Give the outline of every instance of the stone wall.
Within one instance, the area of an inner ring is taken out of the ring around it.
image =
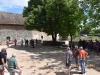
[[[45,41],[51,41],[52,40],[52,36],[51,35],[47,35],[45,32],[41,32],[34,30],[31,31],[25,30],[24,26],[20,25],[0,25],[0,43],[4,42],[5,44],[5,42],[9,36],[11,41],[12,40],[17,39],[17,40],[24,39],[35,39]],[[59,38],[56,39],[59,40]],[[43,37],[43,38],[42,39],[42,37]]]
[[[32,31],[33,37],[33,39],[37,39],[36,38],[39,40],[45,40],[49,41],[52,40],[52,36],[51,35],[47,35],[45,32],[41,32],[34,30]],[[40,37],[43,36],[43,39]]]
[[[24,30],[13,30],[7,29],[4,29],[0,30],[0,42],[3,42],[7,40],[7,37],[10,37],[10,41],[11,40],[18,39],[16,40],[23,39],[31,39],[32,37],[32,31]]]
[[[18,39],[16,40],[25,39],[33,39],[36,40],[34,39],[45,41],[51,41],[52,40],[52,36],[50,35],[48,36],[45,32],[41,32],[34,30],[30,31],[23,29],[21,30],[17,29],[19,30],[11,29],[1,29],[0,32],[0,43],[3,42],[5,42],[7,39],[7,37],[10,37],[10,40]],[[43,35],[43,39],[41,38]],[[57,40],[58,40],[58,39],[57,38]]]

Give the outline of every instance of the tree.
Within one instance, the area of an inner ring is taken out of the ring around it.
[[[68,3],[66,5],[65,16],[64,14],[65,18],[64,16],[65,19],[63,20],[65,24],[64,23],[64,27],[66,27],[66,32],[64,32],[70,34],[71,38],[71,42],[72,44],[72,39],[74,35],[77,35],[75,34],[80,32],[80,26],[82,25],[80,25],[82,21],[83,19],[84,21],[85,16],[83,11],[79,6],[78,0],[70,0],[69,2],[69,0],[65,3]],[[62,34],[62,36],[63,36],[63,35]]]
[[[84,10],[87,15],[88,18],[86,19],[88,20],[87,23],[88,27],[90,27],[92,29],[96,28],[100,26],[100,0],[81,0],[80,3],[81,6]]]
[[[54,44],[56,43],[56,39],[57,35],[58,34],[62,36],[66,36],[70,35],[71,36],[71,40],[72,42],[72,38],[78,31],[79,33],[78,29],[79,31],[79,26],[84,16],[83,14],[83,10],[79,7],[78,0],[30,0],[28,3],[28,7],[24,7],[23,14],[23,15],[25,18],[25,25],[26,29],[31,30],[29,29],[34,29],[45,32],[49,35],[52,35],[52,39]]]

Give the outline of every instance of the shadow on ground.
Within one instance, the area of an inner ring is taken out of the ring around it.
[[[56,75],[67,75],[67,73],[63,72],[56,72],[55,71]],[[79,72],[71,71],[71,75],[75,74],[79,74]]]
[[[20,51],[21,50],[32,53],[33,54],[29,55],[31,59],[37,59],[41,61],[45,61],[47,64],[47,66],[39,68],[43,70],[48,69],[55,69],[56,67],[56,70],[62,70],[62,67],[66,69],[65,63],[66,55],[66,49],[64,48],[58,48],[51,46],[46,46],[38,45],[34,47],[36,48],[28,47],[22,47],[19,45],[16,46],[16,48],[14,45],[10,46],[10,48],[13,48]],[[88,56],[87,61],[87,65],[86,63],[87,67],[88,68],[92,68],[98,71],[99,73],[100,71],[100,57],[92,53]],[[56,75],[66,75],[66,71],[68,70],[65,70],[61,72],[55,72]],[[78,72],[76,71],[72,71],[71,74],[73,75],[74,74],[78,74]]]
[[[98,55],[94,52],[90,52],[90,54],[87,58],[87,68],[91,69],[92,68],[100,72],[100,56]]]
[[[46,58],[48,58],[50,62],[50,59],[49,58],[55,59],[61,61],[65,60],[65,57],[66,49],[57,48],[50,46],[43,46],[39,45],[34,48],[30,47],[22,47],[19,45],[16,46],[16,48],[13,44],[12,46],[9,47],[12,48],[13,48],[20,51],[20,50],[23,51],[30,52],[31,53],[35,53],[29,56],[33,59],[36,58],[37,58],[41,61],[45,59]],[[63,59],[62,57],[63,55]],[[34,55],[35,54],[37,55]]]

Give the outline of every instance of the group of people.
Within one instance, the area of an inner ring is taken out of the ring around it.
[[[82,47],[82,43],[79,48],[76,44],[73,49],[72,51],[70,47],[67,47],[66,58],[66,65],[68,68],[68,75],[70,75],[71,71],[71,67],[72,59],[73,57],[75,59],[76,67],[77,70],[79,70],[79,65],[81,68],[81,72],[78,74],[84,74],[86,72],[85,69],[85,60],[88,54],[89,53],[85,50],[84,49],[86,48]],[[7,54],[6,49],[3,48],[0,53],[0,74],[3,75],[4,75],[4,67],[9,71],[10,75],[15,75],[15,72],[19,74],[20,75],[21,75],[22,72],[18,65],[17,61],[15,57],[16,57],[16,54],[11,54],[13,55],[9,58],[7,58]],[[30,43],[32,44],[32,40],[30,40],[31,42]],[[27,44],[24,46],[29,46]],[[7,60],[7,64],[6,62]],[[16,41],[17,43],[17,40]],[[16,47],[16,44],[15,45]]]
[[[31,40],[25,39],[24,40],[22,39],[21,38],[20,43],[22,48],[23,47],[25,42],[25,48],[26,47],[30,46],[29,45],[34,48],[34,47],[35,42],[37,46],[38,40],[36,39],[34,44],[34,40],[32,38]],[[14,42],[15,48],[16,46],[18,41],[16,40],[18,39],[14,39],[13,44]],[[10,41],[8,39],[6,42],[7,47],[9,47]]]
[[[9,47],[10,41],[11,40],[7,40],[6,43],[7,47]],[[13,41],[16,48],[17,43],[17,39],[13,39],[15,40]]]
[[[15,57],[16,57],[16,54],[11,54],[13,55],[9,58],[7,58],[7,53],[5,48],[3,48],[2,50],[1,48],[0,57],[0,75],[4,75],[4,72],[5,68],[9,71],[10,75],[15,75],[15,72],[19,74],[20,75],[22,75],[22,72],[19,66],[18,65],[17,61]]]
[[[72,59],[73,57],[75,59],[76,67],[77,70],[79,70],[79,65],[80,65],[81,69],[81,72],[78,74],[84,74],[86,72],[85,69],[85,60],[88,54],[88,52],[84,50],[82,46],[78,48],[78,46],[76,45],[73,50],[73,51],[69,48],[71,47],[67,47],[66,60],[66,65],[68,68],[68,75],[70,75],[71,71],[71,67]],[[79,63],[80,63],[80,64],[79,64]]]
[[[80,39],[78,43],[80,44],[78,45],[83,47],[83,49],[88,49],[90,51],[95,51],[99,53],[100,53],[100,43],[96,38],[95,41],[91,40],[82,40]]]
[[[25,46],[25,47],[29,47],[27,46],[31,45],[29,46],[34,48],[34,40],[32,38],[31,40],[25,39],[25,41],[23,39],[21,39],[21,47],[23,47],[23,43],[25,42]],[[37,43],[37,38],[36,40],[36,45]]]

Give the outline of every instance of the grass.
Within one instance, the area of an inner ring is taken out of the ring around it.
[[[100,41],[100,37],[96,36],[81,36],[80,37],[76,37],[76,38],[72,40],[74,41],[79,41],[80,39],[83,40],[91,40],[95,41],[96,38],[99,42]]]

